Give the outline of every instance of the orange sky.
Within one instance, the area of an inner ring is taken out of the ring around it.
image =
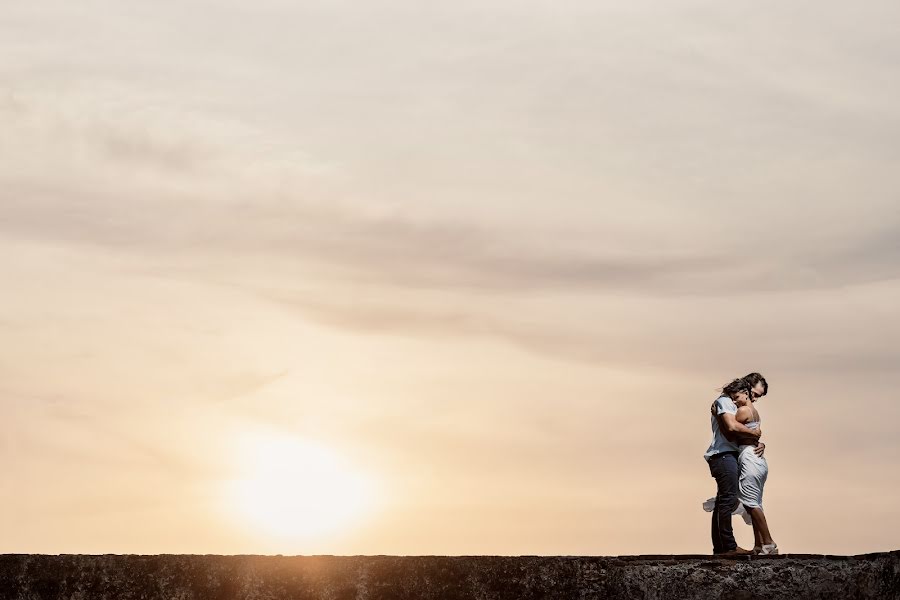
[[[709,517],[700,506],[716,489],[702,456],[710,440],[708,407],[722,383],[750,371],[762,371],[772,390],[759,404],[770,469],[764,506],[781,551],[849,554],[900,548],[900,440],[894,387],[900,363],[900,211],[896,200],[900,94],[896,79],[896,2],[765,6],[749,2],[374,2],[362,7],[343,2],[82,2],[4,3],[0,13],[0,405],[4,426],[0,443],[0,553],[595,554],[710,552]],[[752,546],[751,528],[734,519],[739,545]]]

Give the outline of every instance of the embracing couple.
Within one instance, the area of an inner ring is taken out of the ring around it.
[[[765,445],[760,440],[761,434],[759,414],[754,404],[769,391],[767,381],[758,373],[751,373],[724,386],[721,395],[711,405],[712,442],[704,455],[717,486],[717,495],[703,503],[704,510],[712,512],[712,535],[713,551],[716,555],[777,554],[778,548],[771,536],[762,505],[762,494],[768,471],[767,461],[763,456]],[[752,523],[755,541],[753,550],[738,548],[732,529],[732,514],[740,514],[748,524]]]

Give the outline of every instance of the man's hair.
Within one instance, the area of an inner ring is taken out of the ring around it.
[[[722,394],[727,396],[733,399],[739,392],[744,391],[750,396],[750,392],[751,384],[744,378],[738,378],[725,385],[722,389]]]
[[[762,383],[763,387],[763,390],[759,397],[766,395],[768,390],[768,384],[764,377],[759,373],[755,372],[747,375],[741,378],[748,383],[749,387],[755,387],[758,383]]]

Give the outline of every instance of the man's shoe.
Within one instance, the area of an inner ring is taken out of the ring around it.
[[[748,555],[753,553],[753,551],[738,547],[733,550],[725,552],[713,554],[715,555],[713,556],[722,557],[741,556]]]

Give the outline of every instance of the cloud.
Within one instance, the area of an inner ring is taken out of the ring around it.
[[[276,291],[251,288],[247,290],[293,309],[320,323],[366,334],[409,335],[432,339],[476,337],[498,340],[538,355],[600,367],[609,366],[663,370],[674,373],[697,372],[723,372],[741,364],[768,364],[800,374],[891,374],[900,359],[898,351],[888,340],[898,327],[890,318],[890,305],[900,289],[894,282],[846,289],[839,297],[804,292],[750,293],[729,298],[727,303],[718,297],[641,297],[629,295],[606,296],[551,294],[508,296],[445,296],[438,294],[383,298],[366,287],[336,290]]]
[[[94,168],[113,171],[100,183],[82,179],[7,181],[0,228],[6,235],[73,242],[180,259],[207,256],[224,260],[244,254],[271,256],[279,261],[330,266],[349,280],[412,288],[483,289],[510,292],[532,289],[631,292],[655,295],[679,294],[734,295],[750,288],[758,290],[823,289],[896,278],[900,273],[900,251],[894,241],[900,226],[891,225],[824,249],[800,244],[788,254],[774,254],[762,246],[744,250],[710,247],[689,252],[655,251],[639,238],[615,252],[567,251],[566,230],[544,230],[538,240],[528,242],[529,234],[515,234],[515,225],[501,230],[460,221],[436,221],[405,214],[367,215],[327,205],[325,199],[285,198],[263,180],[254,180],[260,187],[253,188],[224,167],[205,175],[217,179],[213,190],[206,189],[201,177],[197,191],[189,187],[179,192],[156,189],[137,179],[128,168],[117,168],[101,160]],[[145,144],[141,133],[133,147],[144,149],[134,154],[156,166],[169,166],[168,150]],[[180,165],[203,161],[198,154],[189,159],[177,153],[170,158]],[[127,136],[120,135],[118,143],[128,147]],[[231,166],[239,169],[239,158]]]
[[[297,121],[249,120],[234,113],[199,110],[186,89],[154,87],[139,77],[122,78],[99,69],[81,84],[13,76],[0,103],[0,125],[11,134],[0,147],[0,236],[114,252],[124,271],[238,287],[298,308],[321,321],[367,330],[493,335],[551,354],[590,361],[640,360],[679,366],[701,357],[648,338],[647,330],[705,344],[729,324],[714,302],[728,303],[727,315],[770,314],[760,303],[787,306],[799,323],[811,322],[796,309],[793,294],[808,294],[807,302],[818,303],[820,294],[893,282],[900,276],[900,213],[883,197],[894,152],[884,141],[894,122],[894,106],[861,93],[824,94],[853,79],[868,89],[887,57],[873,47],[817,71],[801,68],[826,49],[819,30],[807,23],[801,33],[812,46],[778,36],[759,58],[749,59],[738,43],[762,35],[768,20],[748,8],[748,29],[736,38],[718,35],[723,13],[703,2],[667,14],[684,26],[679,36],[662,41],[662,57],[628,36],[595,39],[603,50],[633,52],[624,64],[587,52],[589,33],[605,28],[592,7],[578,6],[585,19],[536,26],[534,10],[517,11],[515,35],[490,44],[490,22],[470,31],[471,53],[450,52],[450,32],[418,61],[380,49],[400,62],[368,82],[366,107],[345,87],[321,87],[322,98],[339,95],[333,111],[320,110],[322,125],[298,130],[301,107],[290,113]],[[613,333],[600,327],[579,330],[576,319],[522,304],[522,323],[502,316],[502,303],[543,296],[581,319],[596,318],[591,303],[631,326]],[[378,121],[341,123],[355,105],[365,115],[389,116],[404,107],[415,121],[385,137]],[[503,208],[489,218],[468,204],[451,211],[437,201],[448,185],[451,201],[471,189]],[[544,197],[538,204],[559,204],[553,220],[532,211],[527,185],[551,181],[546,193],[586,186],[579,194]],[[504,68],[566,30],[570,35],[535,58],[533,79],[508,76]],[[413,89],[401,74],[421,76],[417,95],[397,99],[393,108],[375,101],[393,85]],[[661,26],[646,6],[613,13],[624,22]],[[335,68],[351,76],[366,57],[351,43]],[[627,308],[629,304],[676,316],[687,325],[679,329]],[[340,303],[330,296],[356,289],[379,300],[366,304]],[[857,349],[868,365],[886,364],[893,354]],[[660,72],[665,65],[692,85],[680,88]],[[416,204],[386,197],[385,189],[422,197]],[[844,68],[863,57],[874,60],[860,73]],[[840,23],[832,6],[814,22]],[[461,15],[449,10],[435,22],[460,23]],[[380,137],[384,157],[368,151],[373,136]],[[372,174],[386,167],[387,188]],[[846,40],[858,39],[858,30],[840,30]],[[858,198],[840,196],[860,183]],[[477,105],[476,89],[491,92]],[[784,70],[769,67],[791,56]],[[832,359],[806,356],[816,366]],[[853,153],[832,142],[844,138]],[[307,64],[310,77],[325,76]]]

